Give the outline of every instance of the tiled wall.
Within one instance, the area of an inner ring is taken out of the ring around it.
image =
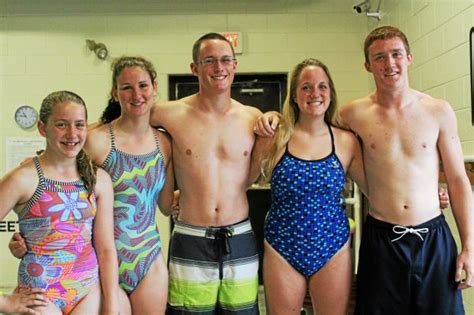
[[[20,104],[30,104],[38,108],[41,100],[52,90],[69,89],[83,96],[88,105],[91,121],[96,120],[104,107],[110,88],[110,62],[97,59],[86,47],[85,39],[92,39],[105,43],[112,57],[128,54],[139,54],[152,59],[159,73],[159,98],[167,99],[167,75],[171,73],[189,73],[192,43],[202,34],[212,31],[240,31],[243,36],[243,54],[238,56],[238,72],[286,72],[305,57],[316,57],[327,63],[336,83],[341,103],[368,93],[368,75],[362,70],[363,58],[361,46],[366,30],[367,19],[352,12],[353,0],[284,1],[280,0],[238,0],[192,0],[128,1],[46,0],[40,1],[18,0],[0,0],[0,112],[2,119],[0,127],[0,176],[5,173],[5,139],[15,136],[37,136],[36,130],[21,131],[13,122],[13,113]],[[11,233],[0,233],[0,247],[3,253],[0,262],[0,285],[13,285],[16,281],[16,271],[17,261],[4,251]],[[160,217],[162,232],[167,232],[166,220]],[[166,252],[167,242],[166,236],[162,241]],[[16,219],[11,214],[8,219]]]
[[[448,100],[454,109],[458,120],[458,128],[465,155],[474,155],[474,128],[471,124],[471,110],[469,48],[469,30],[474,24],[474,1],[455,0],[451,1],[443,0],[385,0],[384,3],[389,14],[386,18],[386,23],[398,26],[404,30],[409,38],[415,59],[414,63],[411,68],[411,85],[415,88],[421,90],[434,96]],[[463,292],[464,300],[467,314],[474,314],[474,290],[470,289]],[[452,231],[455,231],[455,238],[460,249],[460,241],[453,216],[451,210],[446,210],[445,213]]]

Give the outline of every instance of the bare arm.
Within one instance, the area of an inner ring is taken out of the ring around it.
[[[100,279],[102,292],[102,306],[101,313],[106,314],[118,314],[119,310],[118,291],[119,293],[118,280],[118,264],[116,251],[114,242],[113,205],[113,191],[111,179],[107,173],[98,167],[97,174],[97,182],[95,190],[97,201],[97,211],[93,228],[93,237],[95,250],[98,258]]]
[[[165,165],[166,177],[165,182],[158,199],[158,205],[160,210],[165,216],[169,216],[172,212],[174,196],[174,177],[172,155],[172,151],[171,140],[168,135],[163,132],[159,132],[160,147],[165,159],[166,167]]]
[[[461,281],[462,270],[466,272],[466,277],[460,285],[462,289],[472,286],[473,282],[474,264],[474,203],[470,183],[465,171],[463,155],[460,141],[457,132],[457,124],[455,115],[450,105],[443,102],[440,112],[438,116],[440,121],[440,129],[438,141],[438,149],[440,154],[444,169],[453,212],[461,239],[462,245],[462,250],[457,259],[455,281]]]
[[[88,131],[88,135],[87,140],[85,144],[84,149],[90,158],[92,162],[98,166],[102,165],[111,149],[111,141],[109,133],[106,125],[102,125]]]
[[[349,166],[348,173],[352,180],[354,180],[359,187],[363,194],[368,197],[368,189],[366,180],[363,160],[361,148],[360,144],[355,135],[350,134],[352,144],[351,144],[353,155],[351,162]]]
[[[346,113],[349,109],[349,107],[347,105],[340,110],[336,111],[334,119],[334,126],[335,126],[341,129],[351,131],[349,126],[347,122],[344,119],[345,116],[347,120],[347,113]]]
[[[252,153],[251,164],[250,168],[248,184],[249,186],[254,183],[258,179],[261,174],[261,164],[265,153],[269,151],[274,144],[275,140],[275,137],[267,138],[258,136],[255,143]]]
[[[166,109],[170,106],[170,102],[165,102],[161,103],[155,102],[152,107],[151,109],[150,120],[150,125],[154,127],[162,127],[166,128],[164,121],[166,120],[166,114],[170,111]]]

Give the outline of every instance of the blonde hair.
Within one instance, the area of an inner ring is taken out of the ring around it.
[[[303,70],[309,66],[315,66],[321,68],[325,73],[328,78],[328,82],[330,89],[330,96],[331,100],[328,108],[325,113],[324,118],[325,122],[329,125],[331,125],[337,108],[337,96],[334,83],[327,67],[325,64],[318,60],[313,58],[308,58],[296,65],[292,72],[289,83],[288,94],[284,103],[281,120],[275,136],[276,138],[275,142],[271,148],[263,157],[261,167],[261,181],[266,182],[270,181],[272,171],[277,161],[276,161],[278,153],[286,146],[290,138],[293,133],[294,127],[299,118],[299,113],[300,113],[296,99],[298,81]]]
[[[53,109],[57,104],[67,102],[73,102],[83,106],[85,111],[86,119],[87,121],[87,109],[84,100],[78,95],[69,91],[58,91],[50,94],[43,99],[41,106],[39,116],[40,121],[47,125],[49,117],[53,114]],[[84,183],[84,184],[88,191],[90,197],[94,189],[96,182],[96,176],[97,168],[82,148],[76,158],[76,165],[80,176]]]

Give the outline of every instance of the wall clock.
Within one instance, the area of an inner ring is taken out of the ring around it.
[[[16,122],[21,128],[26,129],[33,127],[37,122],[38,120],[38,113],[36,109],[31,106],[27,105],[23,105],[19,107],[18,107],[15,113],[14,117]]]

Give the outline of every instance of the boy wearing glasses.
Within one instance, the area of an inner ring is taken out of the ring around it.
[[[152,125],[165,127],[172,136],[173,158],[177,183],[180,190],[180,210],[171,239],[169,266],[169,287],[168,314],[181,314],[225,312],[231,314],[258,314],[257,300],[258,282],[258,258],[256,241],[248,218],[249,207],[246,195],[252,150],[255,140],[253,125],[261,113],[257,108],[243,105],[231,98],[231,88],[237,64],[232,46],[221,34],[209,33],[197,40],[193,47],[193,61],[190,66],[192,73],[199,79],[199,90],[196,94],[171,102],[154,106],[151,119]]]

